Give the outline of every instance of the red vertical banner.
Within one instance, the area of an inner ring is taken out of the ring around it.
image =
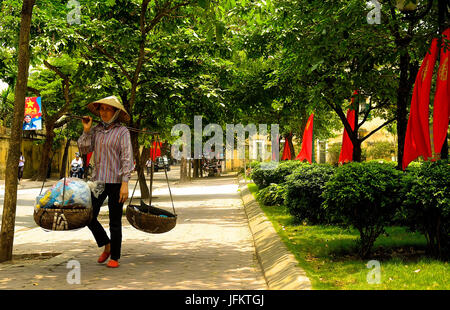
[[[312,159],[313,137],[313,129],[314,113],[312,113],[309,118],[305,127],[304,134],[303,132],[302,145],[301,150],[297,156],[296,159],[301,161],[306,160],[310,163],[312,163]]]
[[[89,164],[90,160],[92,156],[92,153],[94,152],[90,152],[87,154],[86,165],[85,164],[86,168]]]
[[[291,149],[290,151],[289,143],[287,138],[285,138],[285,142],[282,156],[281,160],[291,160],[292,158]],[[292,135],[291,133],[290,136]]]
[[[341,150],[339,158],[339,163],[351,162],[353,159],[353,144],[346,130],[344,128],[344,131]],[[350,125],[351,128],[354,129],[355,117],[355,110],[349,109],[347,112],[347,120]]]
[[[436,92],[434,101],[433,120],[433,132],[434,150],[436,154],[440,154],[447,134],[450,115],[450,83],[448,79],[448,63],[450,51],[450,45],[445,50],[445,42],[442,43],[440,55],[440,63],[437,77]],[[450,40],[450,28],[449,28],[443,32],[444,40]]]
[[[150,149],[150,157],[152,161],[155,161],[157,157],[159,157],[161,156],[161,152],[162,142],[156,141],[155,140],[152,144],[152,146]]]
[[[434,68],[437,56],[437,39],[433,39],[430,50],[426,55],[424,59],[417,75],[414,87],[413,94],[405,139],[403,160],[402,161],[402,168],[405,169],[409,164],[412,161],[420,156],[427,160],[432,157],[429,129],[429,104],[431,84]]]
[[[157,142],[156,151],[156,157],[160,157],[161,155],[162,142]]]

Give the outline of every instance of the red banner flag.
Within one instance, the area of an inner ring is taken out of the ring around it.
[[[86,165],[85,164],[86,168],[89,164],[90,160],[92,156],[92,153],[94,152],[90,152],[87,154]]]
[[[288,139],[286,136],[284,145],[283,154],[281,160],[291,160],[292,158],[291,150],[290,149]],[[291,133],[290,136],[292,135]]]
[[[312,157],[313,135],[313,127],[314,113],[312,113],[309,118],[305,127],[304,133],[303,134],[302,145],[300,153],[297,155],[296,160],[300,160],[301,161],[306,160],[310,163],[312,163]]]
[[[150,149],[150,157],[152,161],[155,161],[157,157],[159,157],[161,156],[161,152],[162,142],[158,142],[154,141],[153,143],[153,147],[151,148]]]
[[[436,93],[434,101],[433,122],[433,133],[434,149],[436,154],[440,154],[447,134],[450,115],[450,84],[448,78],[448,63],[450,51],[450,45],[445,51],[445,45],[443,43],[440,54],[440,64],[437,79]],[[449,28],[443,32],[444,39],[450,40],[450,28]]]
[[[432,156],[429,129],[429,97],[433,72],[437,56],[437,39],[433,39],[430,50],[426,55],[424,59],[417,75],[414,87],[413,94],[405,139],[403,160],[402,163],[402,168],[406,169],[410,162],[420,156],[427,160]]]
[[[353,159],[353,144],[347,132],[344,127],[344,131],[341,150],[339,158],[339,163],[351,162]],[[355,110],[349,109],[347,112],[347,120],[353,130],[354,129],[355,117]],[[353,98],[352,101],[353,103]]]

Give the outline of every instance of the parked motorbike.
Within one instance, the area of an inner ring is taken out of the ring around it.
[[[82,178],[81,171],[81,166],[79,164],[73,163],[71,166],[70,173],[70,177],[73,177]]]
[[[209,176],[219,176],[221,171],[221,166],[219,162],[213,160],[209,160],[204,163],[204,170],[207,174]]]

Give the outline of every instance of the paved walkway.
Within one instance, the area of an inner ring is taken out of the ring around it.
[[[85,228],[76,231],[54,232],[46,232],[32,223],[32,209],[28,208],[29,216],[19,210],[23,207],[18,206],[17,220],[22,223],[16,231],[14,243],[14,261],[0,264],[0,289],[129,289],[176,290],[180,289],[195,290],[264,290],[268,288],[256,256],[253,238],[238,188],[237,176],[230,175],[218,178],[208,178],[197,180],[187,184],[175,184],[171,186],[175,206],[178,216],[177,226],[171,231],[163,234],[148,234],[134,229],[123,216],[123,238],[121,268],[111,269],[95,262],[101,251],[97,247],[89,230]],[[167,188],[161,174],[160,180],[155,182],[154,204],[168,210],[172,210]],[[75,271],[78,265],[68,266],[70,260],[75,260],[80,266],[80,284],[68,284],[76,281]],[[103,207],[100,217],[104,227],[108,230],[107,207]],[[134,185],[130,185],[130,194]],[[21,184],[23,189],[28,185]]]

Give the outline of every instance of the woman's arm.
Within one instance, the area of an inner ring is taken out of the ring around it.
[[[127,128],[120,138],[120,166],[119,175],[121,176],[122,182],[128,182],[131,177],[131,173],[133,170],[133,153],[130,134]]]
[[[122,183],[120,191],[120,195],[119,202],[123,203],[127,200],[128,196],[128,182],[131,177],[131,173],[133,169],[133,154],[131,140],[129,130],[128,132],[127,128],[121,136],[120,143],[120,158],[121,166],[119,171],[119,175],[121,175],[122,179]]]
[[[83,133],[80,137],[77,142],[79,150],[80,150],[81,154],[87,154],[93,151],[94,151],[95,143],[95,129],[92,129],[92,118],[87,116],[85,121],[83,118],[82,122],[84,129]]]

